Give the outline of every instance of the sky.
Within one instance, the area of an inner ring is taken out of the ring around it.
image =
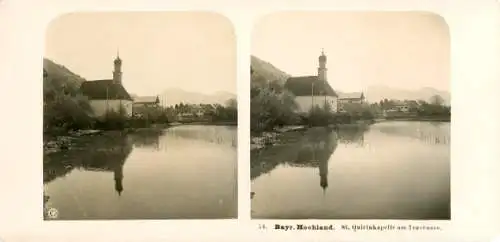
[[[112,79],[113,63],[118,51],[122,62],[122,82],[128,92],[138,95],[156,95],[167,88],[179,88],[189,91],[209,94],[221,91],[236,93],[236,43],[232,24],[223,16],[211,13],[195,12],[158,12],[154,13],[74,13],[61,16],[53,20],[47,29],[45,44],[46,48],[45,57],[65,66],[73,72],[88,80]]]
[[[252,54],[272,64],[283,71],[294,76],[317,74],[318,58],[323,48],[327,57],[328,81],[334,89],[346,91],[363,91],[369,86],[385,85],[391,87],[411,90],[426,87],[430,87],[449,92],[450,66],[450,40],[448,27],[445,21],[439,15],[422,12],[281,12],[264,16],[257,21],[252,33]]]

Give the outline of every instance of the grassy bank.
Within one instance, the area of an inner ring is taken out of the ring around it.
[[[270,146],[274,146],[290,142],[291,141],[303,136],[307,133],[312,131],[321,130],[324,132],[328,132],[333,130],[336,128],[326,126],[322,127],[314,126],[316,127],[311,127],[301,125],[297,126],[285,126],[280,128],[276,128],[272,131],[260,132],[251,132],[251,150],[255,150],[265,148]]]
[[[400,121],[426,121],[445,122],[449,122],[451,121],[451,117],[402,117],[398,118],[390,118],[385,120]]]
[[[131,132],[135,132],[145,130],[161,130],[166,129],[173,126],[175,126],[170,123],[167,123],[163,124],[153,124],[148,127],[130,128],[126,129],[126,131]]]
[[[388,117],[384,119],[377,119],[376,122],[387,121],[425,121],[444,122],[449,122],[451,121],[451,117],[449,116],[429,116],[425,117],[419,116],[410,116],[408,117],[402,116],[398,117]]]
[[[149,134],[153,133],[155,134],[163,132],[167,128],[171,125],[153,125],[152,127],[144,128],[128,128],[121,130],[82,130],[70,132],[63,134],[52,135],[48,134],[44,134],[43,145],[43,150],[44,154],[48,154],[64,150],[70,150],[91,143],[95,141],[94,137],[98,136],[107,139],[114,139],[128,135],[139,134]]]
[[[221,121],[213,122],[205,121],[202,121],[198,122],[191,122],[179,123],[177,124],[188,125],[209,125],[226,126],[237,126],[238,124],[237,122],[231,121]]]
[[[374,123],[375,123],[375,120],[360,120],[350,123],[346,123],[332,124],[328,126],[335,129],[350,128],[360,128],[369,126]]]
[[[266,148],[266,147],[278,145],[289,141],[286,139],[293,138],[303,136],[310,133],[312,131],[316,131],[321,130],[322,132],[326,132],[356,129],[366,129],[372,124],[376,122],[375,120],[356,120],[356,121],[341,123],[336,123],[320,125],[292,125],[279,127],[276,127],[269,131],[251,132],[251,151],[256,150]]]

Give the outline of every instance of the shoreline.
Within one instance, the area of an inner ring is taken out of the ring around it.
[[[445,118],[427,117],[397,117],[393,118],[389,118],[375,119],[375,123],[379,122],[394,121],[417,121],[436,122],[451,122],[451,118]]]
[[[132,134],[138,134],[144,132],[162,132],[167,129],[173,126],[163,124],[161,125],[153,125],[152,127],[142,128],[127,128],[120,130],[103,130],[93,129],[72,131],[59,134],[43,134],[43,151],[44,155],[56,152],[63,150],[71,150],[77,143],[85,140],[86,139],[98,136],[105,136],[114,137],[127,135]]]
[[[405,121],[410,121],[443,122],[448,123],[451,121],[445,119],[427,118],[429,119],[421,118],[416,119],[406,118],[396,119],[375,119],[369,122],[364,121],[364,122],[345,124],[338,124],[326,126],[316,126],[310,127],[306,125],[290,126],[285,126],[281,128],[276,128],[270,131],[265,131],[258,133],[250,131],[250,151],[256,151],[277,145],[284,139],[289,136],[293,136],[307,132],[312,129],[324,128],[329,129],[349,129],[356,128],[354,129],[370,126],[377,123],[387,122],[396,121],[394,122]]]
[[[201,125],[212,126],[210,125],[219,126],[225,125],[228,126],[237,126],[237,123],[233,122],[217,122],[213,123],[203,122],[191,123],[180,123],[158,124],[154,124],[149,127],[133,128],[127,128],[119,130],[107,130],[93,129],[72,131],[56,134],[44,133],[43,136],[42,146],[44,155],[56,152],[63,150],[69,150],[79,141],[83,139],[92,137],[97,136],[117,136],[139,134],[145,132],[162,132],[167,129],[178,126],[189,125]]]
[[[238,123],[236,122],[189,122],[183,123],[177,122],[172,126],[187,125],[198,125],[215,126],[225,126],[223,125],[232,126],[238,126]]]

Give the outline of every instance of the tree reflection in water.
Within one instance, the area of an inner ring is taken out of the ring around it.
[[[130,138],[132,142],[134,147],[145,148],[150,148],[154,150],[166,149],[166,146],[160,144],[160,137],[165,134],[165,130],[158,130],[150,129],[152,130],[146,129],[148,130],[144,130],[136,132],[130,135]]]
[[[252,151],[251,158],[252,196],[252,217],[268,219],[394,219],[449,219],[449,146],[444,145],[450,137],[449,124],[438,124],[422,122],[399,122],[383,122],[365,127],[343,127],[329,133],[320,129],[308,129],[303,134],[290,132],[278,137],[278,145]],[[317,180],[323,191],[323,197],[317,186]],[[288,206],[281,206],[289,201],[294,201]],[[430,170],[432,174],[429,178],[421,179],[429,175]],[[371,199],[366,199],[367,194]]]
[[[392,122],[386,122],[380,123],[376,126],[376,130],[388,135],[395,136],[405,137],[421,141],[421,142],[432,145],[449,145],[451,140],[450,133],[450,123],[448,122],[401,122],[394,121]]]
[[[117,132],[104,132],[100,135],[86,136],[63,139],[72,141],[67,150],[44,154],[44,164],[45,204],[52,205],[60,211],[59,219],[119,219],[194,218],[234,217],[237,209],[234,193],[236,188],[234,177],[236,166],[235,160],[236,156],[235,149],[230,146],[230,141],[220,145],[207,142],[211,137],[196,140],[194,133],[199,132],[206,135],[217,134],[226,137],[236,137],[236,130],[217,126],[217,130],[203,126],[173,127],[164,131],[151,129],[137,130],[124,136]]]
[[[43,179],[45,185],[61,177],[64,177],[75,169],[82,169],[90,171],[103,172],[114,172],[114,185],[116,193],[120,196],[123,191],[123,167],[126,159],[132,150],[132,142],[128,136],[117,133],[111,133],[100,136],[86,137],[81,138],[68,150],[48,154],[44,156]],[[50,195],[44,194],[44,202],[48,202]]]
[[[201,140],[206,142],[219,144],[222,145],[230,145],[233,147],[237,147],[237,132],[234,132],[237,126],[228,126],[204,125],[201,130],[199,125],[185,125],[183,126],[179,126],[168,129],[165,131],[172,137],[183,139]]]
[[[337,130],[338,137],[339,143],[346,144],[353,144],[359,147],[363,147],[365,145],[364,134],[369,131],[370,127],[371,126],[356,126],[352,127],[348,127]]]
[[[354,144],[358,146],[364,146],[364,133],[370,129],[367,125],[362,127],[344,128],[332,131],[324,128],[312,128],[304,132],[294,132],[284,133],[279,139],[279,145],[251,151],[251,178],[252,180],[264,174],[268,173],[280,165],[285,165],[297,167],[319,167],[320,185],[325,191],[328,186],[327,176],[328,174],[328,161],[335,151],[339,143],[344,144]]]

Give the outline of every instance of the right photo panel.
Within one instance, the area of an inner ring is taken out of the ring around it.
[[[255,219],[379,219],[450,220],[450,128],[451,114],[450,91],[450,38],[447,24],[441,16],[427,12],[280,12],[260,17],[254,26],[252,40],[251,79],[251,216]]]

